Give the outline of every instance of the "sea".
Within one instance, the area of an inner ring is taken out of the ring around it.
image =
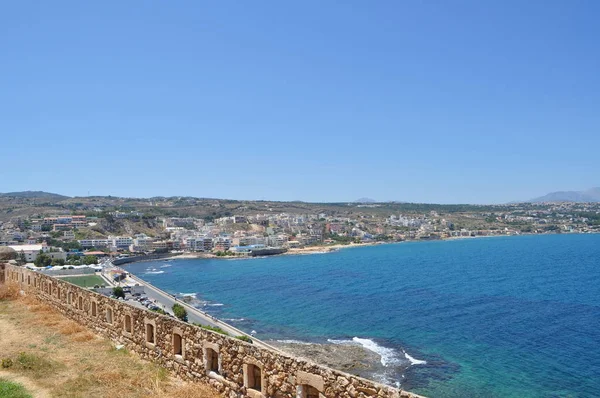
[[[428,397],[600,397],[600,234],[557,234],[465,239],[449,241],[408,242],[344,249],[331,253],[304,255],[290,255],[248,259],[183,259],[138,263],[126,266],[130,272],[171,293],[195,298],[196,305],[205,311],[261,339],[315,343],[360,345],[381,355],[382,366],[372,378]]]

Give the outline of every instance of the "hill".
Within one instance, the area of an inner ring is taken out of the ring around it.
[[[529,200],[528,202],[575,202],[579,203],[590,202],[600,202],[600,187],[596,187],[583,191],[559,191],[550,193],[540,197]]]
[[[70,198],[63,195],[52,193],[41,191],[22,191],[19,192],[0,193],[0,196],[5,197],[23,198],[30,199],[40,198],[45,199],[58,200],[62,200]]]
[[[376,203],[377,201],[371,198],[365,197],[361,198],[360,198],[354,201],[354,203],[359,203],[363,204],[370,203]]]

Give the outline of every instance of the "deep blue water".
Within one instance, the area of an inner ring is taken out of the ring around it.
[[[293,339],[309,341],[346,340],[356,337],[370,339],[379,345],[394,350],[385,352],[389,368],[387,377],[399,381],[403,388],[433,397],[600,397],[600,235],[547,235],[472,239],[453,241],[415,242],[346,249],[334,253],[241,260],[175,260],[162,269],[164,262],[131,264],[128,268],[131,272],[172,293],[194,293],[208,304],[203,309],[247,331],[256,330],[260,339]],[[407,364],[403,349],[412,357],[428,362],[405,369],[396,365]],[[153,269],[164,273],[147,273]]]

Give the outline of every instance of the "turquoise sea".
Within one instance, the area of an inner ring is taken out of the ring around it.
[[[404,389],[432,397],[600,397],[600,235],[555,235],[485,238],[451,241],[415,242],[345,249],[333,253],[238,260],[205,259],[164,261],[130,264],[127,270],[174,294],[195,294],[204,310],[248,332],[255,330],[260,339],[290,339],[304,341],[361,344],[382,354],[384,373],[373,376],[392,384],[399,382]]]

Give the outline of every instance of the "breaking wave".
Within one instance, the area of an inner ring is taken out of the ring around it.
[[[411,365],[423,365],[428,363],[424,360],[422,360],[416,359],[404,351],[404,354],[407,360],[408,359],[410,361]]]
[[[277,342],[285,344],[290,344],[307,345],[311,345],[312,343],[296,340],[290,339],[286,339],[288,340],[276,340]]]
[[[371,351],[377,354],[381,357],[381,364],[386,367],[392,366],[396,366],[406,363],[396,350],[382,346],[370,339],[355,337],[351,340],[340,340],[328,339],[328,342],[335,344],[349,345],[347,344],[355,345],[359,345],[370,351]],[[409,361],[411,365],[422,365],[427,363],[426,361],[417,359],[411,356],[403,350],[404,357]]]

